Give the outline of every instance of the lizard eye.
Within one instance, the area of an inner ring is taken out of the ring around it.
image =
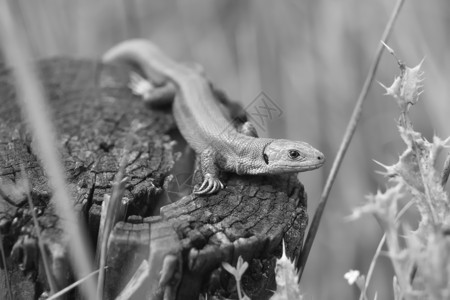
[[[301,159],[299,158],[303,158],[302,157],[299,151],[297,150],[289,150],[288,152],[289,158],[296,160]]]
[[[269,164],[269,160],[267,154],[264,153],[263,156],[263,158],[266,164]]]

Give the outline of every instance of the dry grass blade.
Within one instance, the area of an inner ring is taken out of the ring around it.
[[[380,43],[376,52],[376,56],[370,68],[369,72],[357,101],[336,157],[334,161],[328,177],[319,203],[306,238],[304,246],[297,260],[297,267],[299,271],[299,281],[301,280],[302,274],[312,246],[316,233],[317,233],[321,218],[326,205],[331,188],[337,175],[339,169],[353,136],[362,111],[362,106],[365,100],[370,87],[373,81],[384,47],[382,43]],[[389,37],[402,6],[405,0],[397,0],[396,5],[383,33],[381,40],[385,43]]]
[[[73,210],[73,205],[66,187],[64,171],[59,158],[56,135],[48,115],[49,109],[46,102],[46,96],[31,62],[31,56],[28,52],[29,48],[24,39],[25,35],[20,25],[13,19],[9,1],[0,0],[0,41],[5,59],[12,67],[14,78],[16,83],[17,97],[22,111],[32,135],[36,151],[49,179],[49,184],[53,191],[53,198],[58,200],[53,202],[62,225],[67,235],[71,237],[70,242],[71,257],[75,274],[79,278],[90,273],[92,269],[91,257],[86,247],[88,243],[85,239],[86,235]],[[96,299],[95,280],[88,280],[81,288],[85,299]]]
[[[130,280],[119,295],[114,299],[117,300],[123,300],[130,299],[139,287],[143,284],[144,280],[148,277],[149,273],[149,265],[147,261],[148,260],[143,260],[142,262]]]
[[[101,244],[99,260],[99,268],[100,270],[98,283],[97,290],[98,299],[103,299],[103,295],[105,272],[106,258],[108,247],[109,236],[111,232],[119,217],[123,216],[123,210],[119,209],[128,179],[126,176],[124,179],[124,172],[128,159],[128,151],[126,151],[121,160],[118,173],[115,176],[111,198],[105,206],[106,210],[105,223],[104,221],[103,231],[101,234]]]
[[[51,267],[45,250],[44,243],[42,239],[40,226],[37,218],[35,208],[31,197],[30,190],[30,184],[23,165],[21,165],[21,171],[22,175],[26,188],[26,195],[28,202],[29,207],[32,215],[36,236],[38,243],[39,251],[41,255],[47,280],[50,288],[50,294],[53,295],[58,289],[55,280],[51,271]]]
[[[127,208],[127,202],[123,201],[119,201],[117,204],[118,206],[115,210],[114,215],[112,216],[108,214],[108,209],[111,197],[109,195],[105,194],[103,199],[101,212],[99,230],[96,249],[101,249],[103,242],[107,236],[105,233],[105,227],[108,219],[114,219],[113,226],[118,220],[122,220],[125,217]],[[101,259],[101,251],[97,251],[95,261],[98,266]]]
[[[78,286],[82,283],[100,272],[100,270],[97,270],[93,272],[75,282],[61,290],[54,294],[50,297],[45,300],[54,300],[68,292],[74,288]]]
[[[0,232],[0,251],[3,267],[4,265],[4,269],[6,284],[7,286],[9,299],[11,300],[13,299],[12,295],[12,291],[11,282],[9,276],[8,268],[6,262],[6,258],[5,251],[3,245],[3,236]]]

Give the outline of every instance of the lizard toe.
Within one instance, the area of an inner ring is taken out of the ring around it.
[[[193,193],[199,195],[204,195],[209,193],[209,191],[211,188],[210,182],[205,178],[205,179],[197,190]]]
[[[205,188],[203,193],[206,194],[210,194],[214,192],[214,185],[215,183],[213,179],[212,178],[208,178],[207,182],[207,186]]]
[[[205,178],[205,180],[203,180],[202,184],[199,188],[199,190],[203,190],[208,187],[209,183],[208,179]]]
[[[214,192],[218,192],[219,190],[223,189],[223,185],[218,179],[214,184]]]
[[[206,174],[204,180],[198,190],[194,192],[195,194],[199,195],[203,195],[212,194],[218,192],[219,190],[224,188],[224,186],[220,180],[216,178],[215,178],[210,174]]]
[[[207,186],[202,189],[198,189],[198,190],[194,192],[194,194],[199,195],[205,195],[209,194],[210,187],[209,185]]]
[[[208,180],[206,178],[202,183],[198,189],[195,193],[197,194],[201,193],[205,193],[203,192],[208,188],[209,184]]]

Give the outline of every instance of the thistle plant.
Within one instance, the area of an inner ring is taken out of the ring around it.
[[[388,95],[395,99],[400,109],[400,116],[398,122],[399,133],[406,146],[397,163],[391,166],[378,163],[385,169],[381,173],[388,181],[388,186],[386,190],[367,197],[367,202],[353,212],[352,218],[357,218],[363,215],[372,214],[377,220],[384,231],[387,248],[387,254],[391,261],[394,269],[393,287],[395,299],[450,299],[450,238],[448,234],[450,229],[450,204],[448,195],[444,188],[450,169],[450,159],[447,160],[441,171],[437,164],[437,160],[443,149],[448,148],[448,142],[450,138],[443,140],[436,136],[430,141],[426,140],[420,133],[414,130],[408,114],[412,106],[416,104],[422,91],[423,73],[422,69],[423,59],[417,66],[410,68],[397,59],[393,50],[386,45],[387,49],[397,60],[400,70],[400,74],[389,87],[382,85]],[[399,208],[405,199],[416,208],[420,215],[420,220],[417,225],[410,224],[399,215]],[[367,299],[366,292],[370,279],[371,272],[366,278],[359,274],[360,278],[361,299]]]
[[[291,299],[301,300],[304,298],[300,292],[299,285],[297,284],[298,280],[298,271],[295,267],[295,264],[286,255],[285,243],[283,239],[283,252],[281,258],[276,260],[276,265],[275,269],[276,279],[277,288],[274,294],[269,300],[291,300]]]

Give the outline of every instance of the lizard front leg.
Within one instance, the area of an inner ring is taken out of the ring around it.
[[[144,102],[153,107],[162,107],[168,105],[172,103],[176,93],[177,89],[173,83],[169,81],[166,81],[158,85],[156,85],[148,79],[143,78],[142,76],[135,72],[130,73],[130,82],[128,86],[131,90],[133,94],[141,97]]]
[[[193,191],[196,195],[204,195],[211,194],[215,193],[224,188],[223,183],[219,179],[220,170],[216,163],[216,157],[214,152],[210,147],[201,153],[200,158],[200,162],[202,171],[204,178],[202,183],[198,189]]]

